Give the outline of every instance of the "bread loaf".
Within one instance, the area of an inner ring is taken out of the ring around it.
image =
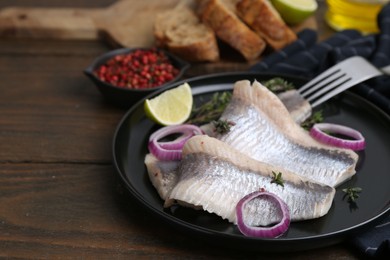
[[[219,58],[219,52],[215,34],[210,27],[202,23],[195,13],[195,11],[186,5],[178,5],[176,8],[160,14],[156,17],[154,31],[157,46],[167,49],[174,54],[188,61],[194,62],[207,61],[217,61]]]
[[[276,50],[278,50],[284,47],[297,39],[296,35],[284,22],[279,14],[274,8],[271,3],[266,0],[241,0],[236,4],[237,12],[238,16],[251,28],[269,44],[269,46]]]
[[[201,2],[201,7],[199,12],[201,20],[212,28],[216,34],[218,38],[225,42],[243,55],[246,60],[254,60],[264,51],[266,44],[264,40],[247,26],[245,23],[240,20],[236,13],[236,0],[205,0]]]

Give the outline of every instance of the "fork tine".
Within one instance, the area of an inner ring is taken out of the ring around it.
[[[316,85],[320,82],[323,81],[324,78],[327,78],[333,74],[341,70],[339,69],[333,70],[336,68],[332,67],[314,78],[304,85],[298,89],[298,92],[302,94],[305,90],[309,89]]]
[[[375,74],[368,75],[357,80],[353,80],[345,84],[341,84],[343,85],[340,87],[335,88],[319,99],[312,103],[312,107],[315,107],[326,101],[331,98],[340,93],[346,90],[351,87],[363,82],[368,79],[376,76],[381,75],[379,72]]]
[[[344,86],[340,88],[336,88],[331,91],[314,102],[311,105],[313,108],[321,104],[331,98],[349,88],[355,85],[357,83],[351,82],[344,85]]]
[[[341,77],[336,80],[333,81],[328,85],[324,87],[306,99],[306,100],[310,102],[314,100],[324,94],[333,90],[334,89],[339,87],[351,80],[351,78],[350,77],[346,77],[344,73],[344,76]]]
[[[297,90],[306,100],[310,102],[312,107],[315,107],[336,95],[357,84],[369,79],[384,74],[382,72],[362,57],[358,56],[354,56],[340,62],[322,73]]]
[[[334,74],[330,75],[329,76],[330,77],[326,78],[325,77],[322,79],[312,87],[308,89],[305,91],[300,92],[302,96],[306,98],[307,97],[312,93],[327,86],[340,79],[346,76],[347,75],[340,70],[336,70]],[[327,77],[328,75],[328,74],[326,75]]]

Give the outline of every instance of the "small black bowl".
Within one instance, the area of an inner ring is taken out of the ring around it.
[[[101,80],[96,76],[94,71],[113,57],[117,55],[123,54],[127,54],[133,52],[137,50],[147,50],[150,48],[123,48],[110,51],[100,56],[93,61],[91,65],[84,70],[84,74],[90,78],[95,84],[99,90],[109,102],[115,105],[126,109],[130,107],[138,101],[153,92],[160,89],[165,87],[178,80],[183,76],[184,72],[188,69],[190,65],[183,60],[164,50],[159,49],[157,50],[163,51],[170,61],[173,66],[179,70],[178,75],[173,79],[161,85],[152,88],[142,89],[133,89],[121,87],[116,86]]]

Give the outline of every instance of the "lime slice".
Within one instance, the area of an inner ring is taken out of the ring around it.
[[[310,16],[316,11],[318,6],[316,0],[271,0],[272,4],[279,13],[285,22],[292,25],[301,23]]]
[[[175,88],[170,89],[151,99],[146,99],[144,103],[144,109],[147,117],[156,123],[167,126],[168,125],[177,125],[185,122],[189,117],[191,113],[193,101],[192,93],[189,84],[185,83]]]

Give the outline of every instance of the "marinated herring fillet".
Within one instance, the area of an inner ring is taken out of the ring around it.
[[[293,90],[288,90],[277,94],[277,96],[282,102],[287,109],[290,114],[290,115],[296,123],[300,124],[310,117],[312,113],[312,109],[310,103],[301,96],[299,92],[295,89],[291,89]]]
[[[227,144],[216,139],[205,135],[199,135],[188,140],[183,149],[183,157],[178,169],[178,181],[171,192],[164,206],[170,206],[176,201],[188,206],[199,207],[209,212],[214,213],[231,222],[236,223],[235,207],[239,200],[249,193],[263,188],[267,191],[276,194],[289,206],[292,221],[296,221],[321,217],[326,214],[331,206],[335,191],[332,187],[310,181],[284,169],[255,160],[232,148]],[[266,225],[278,222],[276,208],[271,202],[261,199],[256,199],[248,204],[245,209],[245,222],[250,225]],[[282,172],[284,187],[271,182],[273,178],[273,172]]]
[[[281,167],[311,180],[335,187],[355,174],[355,167],[359,156],[351,150],[335,148],[318,143],[302,128],[295,122],[279,98],[256,80],[251,87],[250,81],[243,80],[235,83],[231,101],[219,119],[234,123],[229,132],[222,134],[214,133],[215,137],[228,144],[232,147],[257,160],[276,166]]]
[[[160,196],[163,200],[167,199],[169,194],[176,184],[178,179],[177,169],[180,161],[164,161],[158,160],[155,156],[151,154],[147,154],[144,161],[147,168],[148,175],[150,180]]]

